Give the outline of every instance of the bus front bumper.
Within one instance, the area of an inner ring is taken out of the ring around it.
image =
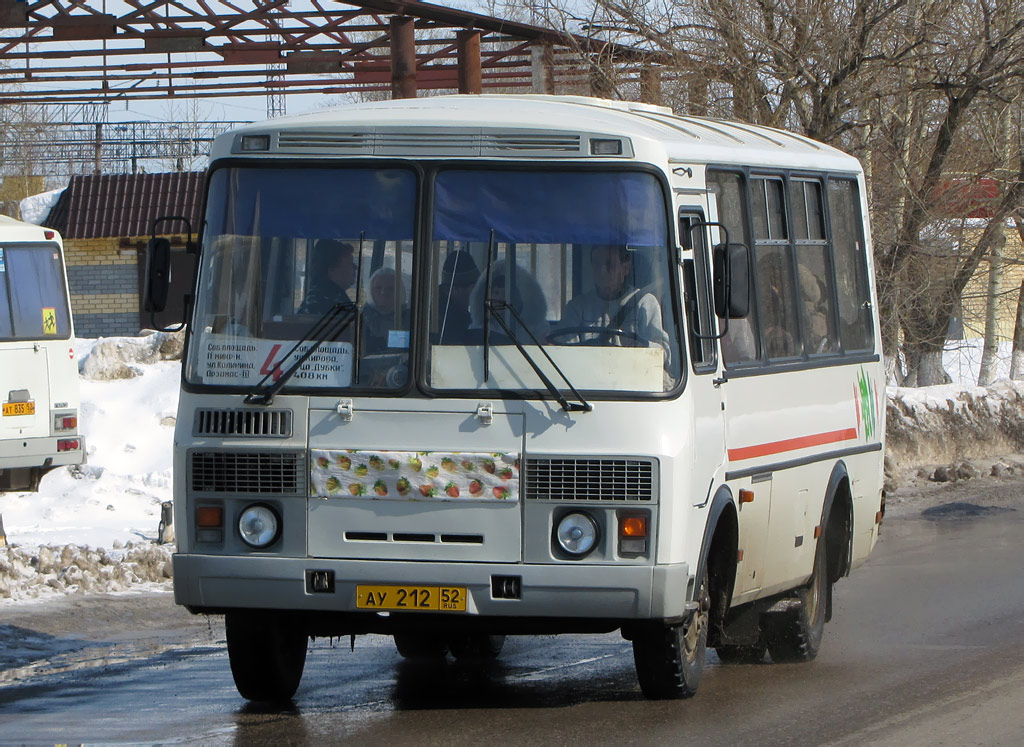
[[[214,612],[240,608],[306,612],[335,612],[379,614],[356,607],[356,588],[359,584],[460,587],[467,590],[466,611],[456,615],[503,618],[577,618],[630,620],[681,620],[687,611],[686,596],[690,575],[686,563],[650,566],[503,564],[434,562],[429,563],[187,554],[173,555],[174,601],[195,610]],[[519,578],[519,598],[494,598],[494,579]],[[307,573],[332,571],[333,592],[310,592]]]

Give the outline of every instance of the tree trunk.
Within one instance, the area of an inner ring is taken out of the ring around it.
[[[1022,279],[1018,300],[1013,338],[1012,353],[1010,371],[1010,378],[1017,380],[1024,378],[1024,281]]]
[[[1003,272],[1002,249],[1005,243],[1005,234],[1001,234],[993,245],[990,260],[988,287],[986,298],[986,311],[983,350],[978,380],[979,386],[987,386],[993,382],[997,375],[999,337],[998,332],[999,322],[1000,290]]]
[[[942,361],[943,349],[922,351],[918,361],[916,382],[916,386],[930,386],[950,383],[951,379],[943,368]]]

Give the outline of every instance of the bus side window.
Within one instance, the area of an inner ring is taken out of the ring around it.
[[[805,350],[810,355],[833,353],[838,350],[838,337],[836,333],[834,293],[830,256],[824,230],[823,207],[820,182],[803,179],[792,179],[790,183],[790,202],[797,263],[798,303],[803,329]]]
[[[795,308],[796,290],[794,286],[791,247],[786,229],[785,203],[783,197],[783,181],[779,178],[763,178],[751,178],[750,186],[753,220],[755,232],[755,278],[762,342],[768,360],[796,357],[800,355],[803,347]]]
[[[864,238],[861,234],[860,200],[856,183],[848,179],[830,179],[828,183],[829,209],[832,230],[841,342],[845,350],[867,350],[872,347],[873,335]]]
[[[708,172],[708,189],[716,198],[718,215],[716,220],[726,227],[730,243],[743,243],[750,247],[749,234],[747,228],[747,202],[742,175],[734,172]],[[756,333],[757,309],[753,303],[746,318],[730,319],[727,330],[721,341],[723,361],[727,367],[757,361],[759,354],[759,347]],[[719,320],[719,326],[723,327],[723,321]]]

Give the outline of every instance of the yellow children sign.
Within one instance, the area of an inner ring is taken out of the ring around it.
[[[50,335],[57,335],[57,317],[55,307],[42,307],[42,322],[43,334]]]

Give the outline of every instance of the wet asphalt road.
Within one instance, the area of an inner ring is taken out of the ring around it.
[[[882,539],[868,563],[837,586],[833,621],[827,626],[821,654],[812,664],[723,666],[711,652],[698,697],[684,702],[645,702],[636,684],[630,646],[616,635],[510,638],[500,659],[485,669],[457,664],[417,667],[401,661],[388,637],[363,637],[350,652],[348,639],[314,642],[293,708],[269,711],[247,705],[234,691],[219,623],[197,625],[193,643],[151,653],[142,645],[131,655],[93,655],[65,668],[25,667],[0,679],[0,742],[282,743],[530,743],[665,744],[697,739],[703,744],[848,743],[1018,744],[1024,741],[1024,518],[1018,510],[966,518],[887,520]]]

